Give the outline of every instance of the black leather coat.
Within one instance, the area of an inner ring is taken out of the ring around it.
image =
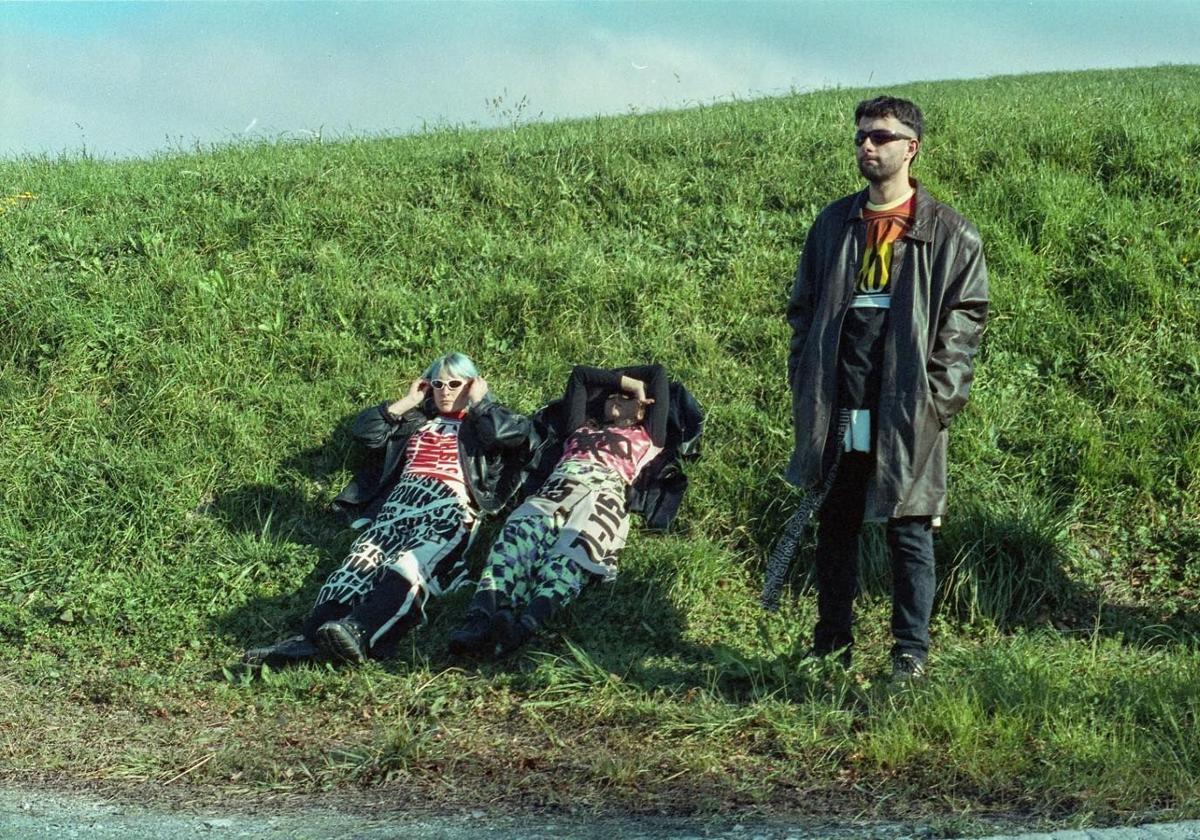
[[[905,516],[938,516],[946,511],[946,427],[967,400],[988,308],[987,273],[980,236],[972,224],[917,184],[914,223],[908,233],[893,246],[891,311],[885,345],[880,400],[871,417],[875,428],[876,470],[868,486],[865,516],[872,521]],[[798,267],[786,314],[792,333],[787,372],[793,398],[795,445],[785,478],[805,490],[816,487],[823,477],[824,455],[837,405],[837,361],[843,320],[853,295],[855,278],[865,244],[866,226],[861,215],[867,199],[866,190],[836,201],[821,212],[810,229]]]
[[[537,436],[530,418],[513,412],[488,396],[468,409],[458,435],[459,456],[468,489],[478,508],[485,513],[494,513],[500,510],[521,484],[524,467]],[[331,505],[351,518],[358,516],[374,517],[402,472],[408,438],[438,413],[431,399],[426,399],[420,408],[414,409],[395,419],[387,411],[388,402],[373,406],[359,414],[352,423],[351,434],[370,452],[366,463]]]

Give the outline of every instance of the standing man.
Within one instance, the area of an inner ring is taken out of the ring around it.
[[[885,522],[893,572],[892,677],[899,682],[924,674],[936,581],[931,522],[945,513],[947,428],[967,399],[988,306],[987,274],[979,233],[969,221],[931,195],[908,174],[922,143],[923,117],[919,107],[903,98],[881,97],[859,103],[855,111],[857,164],[868,188],[835,201],[819,214],[808,233],[786,313],[792,332],[788,365],[796,443],[785,477],[794,485],[817,493],[835,463],[836,474],[820,510],[817,547],[818,615],[812,652],[820,657],[836,653],[849,665],[853,642],[852,607],[857,590],[859,536],[864,520]]]

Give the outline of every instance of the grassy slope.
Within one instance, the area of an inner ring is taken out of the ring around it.
[[[886,573],[877,536],[868,541],[860,664],[849,674],[796,667],[814,611],[807,595],[767,618],[755,607],[762,557],[793,498],[779,477],[790,439],[782,310],[804,232],[822,204],[859,186],[847,137],[856,91],[837,91],[666,114],[340,144],[253,146],[134,163],[28,160],[0,164],[2,193],[0,220],[0,471],[0,685],[13,700],[0,710],[0,778],[188,781],[234,791],[378,781],[452,801],[712,809],[756,802],[800,810],[994,810],[1115,814],[1190,807],[1200,793],[1200,750],[1189,733],[1200,710],[1193,604],[1200,581],[1200,432],[1200,175],[1200,70],[1194,67],[916,84],[898,90],[923,104],[931,129],[915,174],[979,225],[987,246],[995,303],[971,405],[952,430],[952,513],[938,548],[945,598],[936,623],[936,676],[925,689],[893,696],[876,685],[886,646]],[[475,355],[500,398],[525,410],[557,392],[571,363],[660,359],[689,384],[709,409],[708,442],[675,536],[633,539],[618,584],[589,594],[544,651],[503,668],[463,671],[445,657],[445,636],[464,600],[450,598],[398,661],[349,673],[307,669],[251,683],[219,673],[243,646],[287,631],[351,539],[323,510],[353,457],[338,423],[365,403],[396,394],[429,357],[452,347]]]

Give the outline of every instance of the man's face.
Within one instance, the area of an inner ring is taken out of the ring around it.
[[[883,131],[913,139],[898,139],[878,144],[869,138],[856,148],[856,158],[860,172],[865,179],[873,183],[881,183],[889,180],[906,167],[916,153],[918,146],[913,130],[892,116],[885,117],[864,117],[857,123],[857,129],[862,132]]]
[[[645,411],[643,406],[629,394],[618,392],[607,397],[605,404],[605,418],[608,422],[620,425],[631,425],[644,419]]]

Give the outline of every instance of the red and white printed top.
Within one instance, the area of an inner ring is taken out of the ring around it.
[[[564,448],[562,461],[589,461],[603,464],[613,470],[628,484],[632,484],[646,464],[661,452],[662,448],[653,443],[647,430],[641,424],[624,428],[613,426],[583,426],[571,435]]]
[[[458,450],[458,436],[465,412],[456,415],[442,414],[430,420],[410,437],[407,443],[404,474],[431,477],[450,485],[461,498],[469,498]]]

